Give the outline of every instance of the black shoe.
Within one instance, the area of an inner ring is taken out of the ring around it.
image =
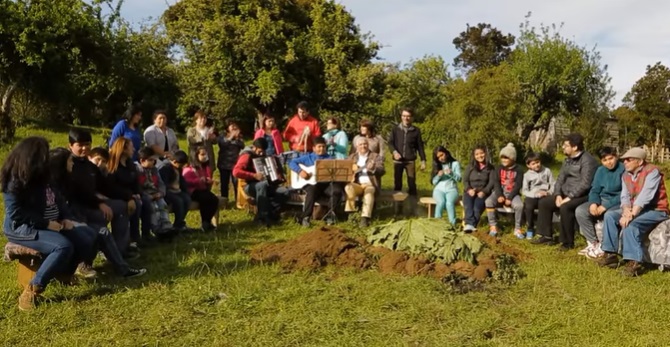
[[[146,273],[146,269],[142,268],[143,269],[139,269],[129,268],[127,272],[126,273],[122,275],[122,277],[127,278],[139,277],[145,274]]]
[[[202,230],[205,232],[210,232],[216,230],[216,228],[213,224],[209,222],[204,222],[206,223],[202,223]]]
[[[545,245],[552,246],[558,244],[550,237],[543,236],[541,237],[531,241],[530,243],[536,245]]]
[[[563,244],[559,247],[559,251],[564,252],[570,251],[571,250],[575,248],[574,245],[569,245]]]
[[[365,228],[369,226],[370,222],[369,218],[367,217],[362,217],[359,225],[361,228]]]

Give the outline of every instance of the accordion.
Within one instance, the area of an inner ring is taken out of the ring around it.
[[[252,159],[254,168],[255,168],[256,172],[264,174],[265,179],[272,183],[276,182],[280,182],[284,181],[283,169],[281,165],[278,164],[275,157],[266,157],[262,158],[256,158]]]

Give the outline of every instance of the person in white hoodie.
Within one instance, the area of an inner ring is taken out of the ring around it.
[[[552,198],[555,183],[555,179],[550,169],[542,165],[540,156],[536,153],[530,152],[526,157],[526,164],[529,170],[524,173],[522,188],[521,192],[524,197],[524,208],[527,227],[526,234],[526,239],[532,239],[534,235],[535,221],[535,212],[541,199]]]

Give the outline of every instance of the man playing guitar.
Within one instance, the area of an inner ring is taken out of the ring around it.
[[[315,203],[318,199],[319,204],[323,206],[330,205],[331,199],[333,204],[330,208],[334,208],[340,204],[343,194],[343,184],[338,182],[313,182],[302,187],[306,193],[303,211],[300,218],[302,226],[309,227]],[[317,160],[334,159],[327,154],[326,140],[319,136],[313,140],[314,146],[313,148],[314,152],[309,153],[294,159],[289,162],[290,169],[297,174],[304,180],[309,180],[312,175],[307,168],[314,167]]]

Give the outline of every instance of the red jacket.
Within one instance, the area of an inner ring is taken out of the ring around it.
[[[302,121],[298,115],[294,115],[289,122],[283,134],[284,139],[289,143],[290,149],[297,151],[311,151],[314,138],[322,135],[318,122],[315,118],[309,115]],[[310,130],[310,134],[308,139],[306,148],[304,148],[303,143],[300,143],[300,137],[307,126]]]
[[[248,182],[256,181],[256,178],[254,176],[256,172],[255,172],[251,158],[251,153],[248,151],[244,151],[239,157],[237,162],[233,169],[233,176],[239,179],[242,179]]]
[[[183,168],[182,174],[187,184],[188,192],[191,193],[196,190],[211,190],[211,184],[206,182],[202,182],[201,178],[207,178],[212,179],[212,172],[209,166],[199,168],[195,168],[191,166],[187,166]]]
[[[283,142],[282,137],[278,129],[272,129],[271,134],[274,143],[276,155],[282,154],[284,150],[283,147]],[[259,138],[263,138],[265,135],[265,131],[262,129],[258,129],[255,134],[254,136],[254,140]]]

